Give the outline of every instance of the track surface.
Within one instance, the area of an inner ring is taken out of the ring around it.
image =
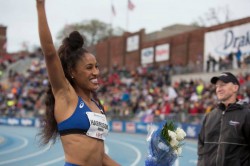
[[[0,124],[0,165],[9,166],[64,166],[64,161],[63,150],[60,142],[59,141],[55,144],[51,146],[42,147],[38,147],[38,138],[35,137],[39,129],[35,128],[25,127],[1,126]],[[147,154],[147,144],[145,135],[130,134],[120,133],[110,133],[105,142],[105,149],[108,154],[115,160],[123,166],[144,166],[144,161]],[[187,140],[184,146],[182,156],[176,162],[175,166],[195,166],[197,162],[197,142]]]

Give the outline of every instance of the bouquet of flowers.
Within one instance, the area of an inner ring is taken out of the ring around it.
[[[186,134],[182,128],[176,127],[172,121],[168,121],[170,122],[164,122],[158,129],[154,128],[149,129],[149,133],[147,137],[147,141],[149,142],[149,154],[146,159],[145,162],[145,166],[172,166],[177,158],[181,155],[182,151],[182,147],[183,143],[182,142],[186,136]]]

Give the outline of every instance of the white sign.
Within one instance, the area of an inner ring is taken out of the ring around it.
[[[9,118],[7,124],[12,125],[18,125],[19,124],[19,120],[16,118]]]
[[[186,132],[188,137],[195,137],[196,135],[195,127],[189,126],[188,125],[187,130]]]
[[[135,51],[139,49],[139,35],[133,35],[135,36],[131,36],[127,38],[127,44],[126,51],[128,52]]]
[[[26,126],[31,126],[32,124],[32,120],[30,119],[21,119],[21,125]]]
[[[145,48],[141,50],[141,63],[142,65],[145,64],[153,63],[154,57],[154,48],[152,47],[148,47],[150,48]]]
[[[156,46],[155,59],[156,62],[164,61],[169,60],[169,51],[170,53],[169,48],[169,44],[164,44]]]
[[[204,66],[206,66],[206,62],[210,53],[212,57],[214,57],[218,62],[219,58],[223,59],[227,56],[232,52],[235,53],[239,47],[243,55],[245,54],[249,54],[250,52],[250,23],[249,23],[241,25],[232,27],[210,32],[205,33],[204,54]]]

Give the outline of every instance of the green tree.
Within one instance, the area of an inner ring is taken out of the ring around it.
[[[192,23],[192,25],[194,25],[206,27],[221,24],[230,21],[231,15],[231,11],[230,11],[228,6],[224,6],[226,7],[209,8],[209,10],[203,15],[205,16],[199,16],[197,20]]]
[[[85,36],[86,40],[86,45],[89,46],[96,44],[100,41],[106,39],[111,36],[121,36],[123,33],[124,32],[122,28],[112,28],[111,25],[94,19],[95,20],[86,20],[80,23],[70,24],[64,26],[62,30],[58,33],[57,39],[61,41],[65,36],[69,36],[67,35],[74,30],[76,30],[78,31]]]

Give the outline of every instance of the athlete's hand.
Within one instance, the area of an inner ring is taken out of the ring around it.
[[[44,0],[36,0],[37,4],[40,3],[44,3],[46,1]]]

